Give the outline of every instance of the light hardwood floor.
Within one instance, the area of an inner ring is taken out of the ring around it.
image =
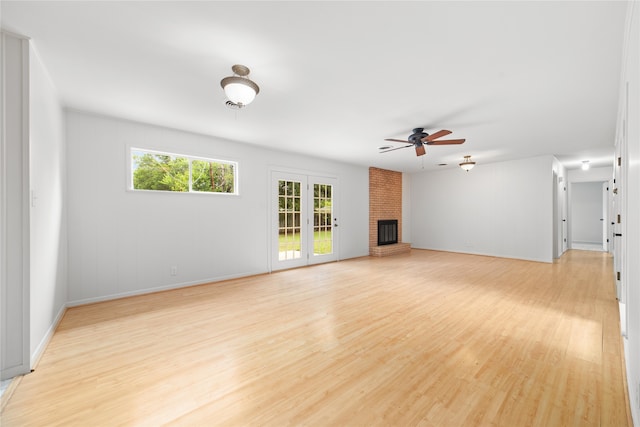
[[[631,426],[625,389],[619,322],[610,257],[605,253],[572,250],[552,264],[412,249],[410,254],[384,258],[362,258],[72,308],[67,311],[35,372],[23,378],[1,415],[1,426],[51,426],[174,425],[197,426],[307,425],[486,426]]]

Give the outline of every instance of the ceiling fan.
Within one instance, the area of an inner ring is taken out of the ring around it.
[[[381,153],[384,153],[405,148],[415,147],[416,155],[419,156],[426,154],[425,145],[450,145],[461,144],[465,142],[465,139],[438,140],[442,137],[452,133],[450,130],[441,130],[432,134],[425,133],[423,128],[414,128],[413,133],[408,138],[408,140],[391,139],[389,138],[384,140],[386,141],[399,142],[407,144],[406,146],[382,150]]]

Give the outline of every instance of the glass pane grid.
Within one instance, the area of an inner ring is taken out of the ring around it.
[[[319,255],[324,255],[333,253],[332,206],[332,186],[327,184],[314,184],[314,213],[313,217],[314,223],[314,251],[314,256]]]
[[[301,257],[301,233],[300,186],[300,182],[279,180],[279,233],[278,260],[283,261],[293,259],[297,259]]]

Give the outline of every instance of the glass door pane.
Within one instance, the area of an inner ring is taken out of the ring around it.
[[[272,171],[271,176],[271,235],[271,270],[300,267],[308,264],[309,251],[308,222],[307,218],[309,209],[306,203],[307,183],[307,176],[276,171]]]
[[[301,258],[301,183],[296,181],[278,180],[278,187],[279,191],[278,198],[278,214],[279,218],[278,235],[278,260],[282,261]]]
[[[333,221],[332,223],[333,214],[332,185],[328,184],[315,184],[314,185],[314,217],[313,256],[333,254]]]

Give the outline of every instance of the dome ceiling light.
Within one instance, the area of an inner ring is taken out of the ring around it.
[[[468,172],[470,170],[475,166],[476,162],[472,161],[470,155],[466,155],[468,156],[464,156],[464,161],[458,165],[461,167],[461,168]]]
[[[227,97],[237,108],[242,108],[251,103],[259,92],[259,88],[258,85],[247,77],[250,72],[249,68],[243,65],[236,64],[232,66],[233,76],[226,77],[221,80],[221,86],[224,90]]]

